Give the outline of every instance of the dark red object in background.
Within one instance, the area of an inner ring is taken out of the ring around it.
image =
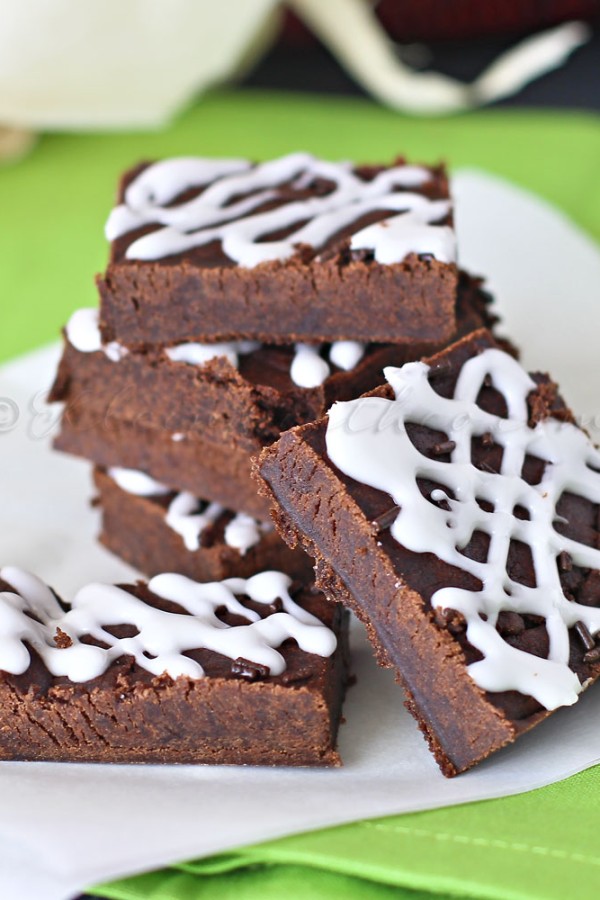
[[[501,0],[381,0],[375,5],[377,16],[392,39],[400,43],[415,41],[458,40],[490,36],[519,36],[544,29],[569,20],[600,21],[600,0]],[[288,44],[302,45],[316,41],[311,33],[290,11],[286,17],[283,39]]]
[[[377,14],[391,36],[397,41],[475,38],[490,35],[520,35],[544,29],[568,20],[592,20],[600,15],[600,4],[599,0],[509,0],[414,0],[382,0],[377,6]]]

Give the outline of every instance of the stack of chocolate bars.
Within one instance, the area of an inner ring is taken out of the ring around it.
[[[290,551],[269,524],[268,506],[251,474],[252,461],[286,429],[322,417],[334,401],[350,399],[382,383],[384,366],[419,358],[462,334],[493,322],[479,281],[457,273],[448,185],[445,172],[397,163],[391,168],[351,168],[297,154],[254,167],[244,161],[179,159],[137,168],[125,175],[105,231],[112,244],[108,270],[99,281],[101,310],[77,310],[65,328],[65,350],[51,398],[66,403],[57,448],[91,460],[103,519],[102,542],[147,575],[174,570],[203,581],[246,575],[263,568],[280,568],[299,575],[311,564],[304,554]],[[392,229],[376,224],[396,210],[405,210]]]
[[[105,230],[112,246],[107,272],[99,280],[100,310],[78,310],[65,328],[65,349],[51,398],[66,404],[56,447],[91,460],[103,520],[101,542],[152,579],[149,587],[124,589],[166,612],[175,607],[193,615],[189,584],[227,581],[228,589],[245,596],[245,614],[228,595],[220,628],[234,627],[249,617],[290,615],[293,578],[314,629],[327,622],[330,645],[301,639],[289,625],[277,635],[291,659],[288,673],[269,664],[246,637],[212,663],[212,686],[202,701],[216,704],[225,722],[218,733],[200,717],[194,754],[188,732],[180,751],[168,748],[168,734],[177,734],[183,711],[178,699],[152,711],[154,733],[130,758],[326,764],[339,761],[334,747],[347,674],[344,606],[364,621],[380,664],[394,667],[411,709],[446,775],[462,772],[567,703],[600,673],[594,636],[599,629],[598,457],[547,377],[526,375],[510,346],[493,336],[495,321],[480,280],[457,269],[451,202],[445,170],[396,162],[387,167],[325,162],[303,153],[259,164],[238,159],[183,158],[139,166],[126,174]],[[226,708],[236,678],[257,706],[230,715]],[[144,659],[161,657],[151,644],[133,654],[143,687],[150,679]],[[78,642],[67,614],[57,633]],[[165,571],[189,580],[164,588]],[[284,728],[275,743],[264,740],[265,729]],[[98,757],[111,758],[110,728]],[[267,592],[244,586],[265,575]],[[137,723],[148,713],[143,703],[131,713]],[[268,569],[285,578],[279,593]],[[315,652],[329,661],[315,666]]]

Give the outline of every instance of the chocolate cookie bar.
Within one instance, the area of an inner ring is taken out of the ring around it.
[[[179,158],[139,165],[124,176],[105,230],[111,245],[109,266],[98,282],[101,299],[101,324],[104,343],[118,341],[130,348],[191,341],[212,342],[253,339],[273,343],[347,340],[404,343],[449,341],[455,329],[456,251],[447,178],[444,169],[409,165],[400,157],[390,167],[326,162],[304,153],[296,153],[258,165],[242,159]]]
[[[92,407],[70,407],[61,420],[61,431],[53,443],[56,449],[84,458],[105,469],[116,467],[137,470],[148,473],[155,479],[180,491],[189,491],[197,497],[207,497],[226,508],[244,512],[258,519],[268,520],[268,502],[258,494],[256,483],[252,476],[252,457],[245,448],[240,448],[229,440],[219,444],[198,435],[172,434],[138,423],[103,415]]]
[[[37,578],[17,568],[0,568],[0,758],[29,760],[325,766],[341,764],[335,745],[347,675],[347,620],[340,607],[331,606],[306,583],[291,597],[292,579],[279,572],[261,572],[249,578],[202,584],[172,573],[157,576],[147,584],[121,585],[90,584],[79,591],[69,608]]]
[[[102,470],[97,468],[94,472],[94,482],[98,492],[97,503],[103,516],[100,540],[107,548],[146,575],[151,576],[164,572],[177,572],[198,581],[219,581],[233,576],[245,578],[258,571],[269,569],[283,570],[295,578],[310,575],[311,561],[302,550],[290,550],[278,535],[270,520],[261,522],[243,513],[235,513],[215,503],[199,500],[188,492],[174,492],[141,472],[121,469]]]
[[[253,454],[277,438],[282,430],[321,417],[335,400],[351,399],[383,382],[383,368],[434,352],[439,347],[429,344],[408,347],[350,342],[336,342],[319,347],[308,345],[287,346],[261,345],[247,341],[213,346],[187,342],[170,348],[148,348],[143,352],[128,352],[121,343],[102,344],[95,310],[85,308],[74,313],[65,330],[65,349],[49,400],[66,402],[66,416],[93,410],[102,421],[114,419],[151,427],[164,433],[235,445]],[[461,272],[457,303],[457,336],[483,326],[493,328],[497,317],[490,311],[491,298],[478,279]],[[169,485],[184,487],[176,481],[166,481]]]
[[[281,533],[293,547],[300,542],[315,559],[319,587],[354,610],[365,623],[381,664],[393,667],[406,691],[407,701],[445,775],[462,772],[527,731],[559,707],[575,703],[581,691],[600,675],[600,649],[595,640],[600,628],[600,454],[574,420],[548,375],[528,375],[512,357],[498,348],[490,334],[481,330],[428,360],[385,370],[388,384],[355,401],[335,404],[325,420],[289,431],[262,454],[260,467]]]

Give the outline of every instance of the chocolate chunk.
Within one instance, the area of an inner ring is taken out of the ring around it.
[[[301,668],[293,671],[286,670],[280,677],[283,684],[288,685],[297,685],[307,683],[310,679],[310,670]],[[351,682],[349,679],[349,685]]]
[[[574,626],[574,628],[584,647],[588,651],[593,650],[597,644],[583,621],[577,621]]]
[[[497,629],[500,634],[515,636],[521,634],[525,628],[525,624],[521,615],[513,611],[504,610],[499,613],[497,621]]]
[[[265,611],[269,614],[275,614],[283,611],[284,607],[281,598],[276,598],[274,602],[265,607]]]
[[[557,558],[559,570],[562,572],[567,572],[571,571],[572,567],[572,559],[570,555],[567,551],[561,551]]]
[[[433,456],[440,456],[444,455],[449,454],[456,448],[456,441],[448,440],[434,445],[431,451]]]
[[[254,662],[238,656],[231,664],[231,672],[232,674],[245,679],[249,681],[253,681],[269,677],[270,671],[269,667]]]
[[[541,658],[547,658],[549,650],[549,640],[547,630],[545,624],[527,629],[520,634],[512,636],[506,636],[505,640],[514,647]]]
[[[600,658],[600,646],[595,646],[594,648],[586,652],[583,658],[585,663],[592,663],[597,662]]]
[[[581,586],[578,597],[578,602],[583,605],[592,606],[597,606],[600,593],[600,572],[596,570],[592,570],[589,574]]]
[[[400,507],[394,504],[391,508],[380,514],[374,519],[370,523],[373,532],[377,534],[385,530],[391,526],[397,517],[400,511]]]
[[[532,614],[524,614],[523,617],[527,628],[535,627],[545,625],[545,620],[544,616]]]
[[[454,609],[448,608],[444,609],[436,608],[434,612],[434,620],[439,627],[444,628],[454,634],[463,633],[466,629],[466,621],[462,613]]]

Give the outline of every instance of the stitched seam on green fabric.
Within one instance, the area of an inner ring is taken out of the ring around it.
[[[106,886],[98,886],[92,889],[96,893],[89,895],[110,900],[134,900],[141,900],[141,896],[137,888],[130,889],[119,881],[113,884],[108,882]],[[160,894],[160,900],[181,900],[181,894],[174,894],[170,892]],[[132,876],[132,880],[136,880],[136,876]]]
[[[519,852],[527,852],[538,855],[581,863],[588,863],[592,865],[600,865],[600,857],[588,856],[582,853],[572,852],[536,845],[531,845],[520,842],[512,842],[499,839],[474,838],[469,836],[446,832],[432,832],[425,829],[414,828],[409,826],[387,825],[383,823],[362,822],[361,825],[366,828],[415,836],[424,838],[502,850],[513,850]]]

